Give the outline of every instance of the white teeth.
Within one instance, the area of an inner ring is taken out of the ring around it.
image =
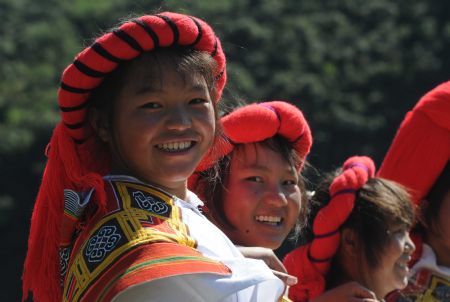
[[[174,142],[159,144],[156,146],[160,149],[164,151],[174,152],[175,151],[181,151],[189,148],[192,144],[192,142],[190,141],[186,141],[184,142]]]
[[[257,215],[259,216],[255,216],[255,220],[261,222],[270,224],[275,225],[279,225],[277,224],[281,223],[282,218],[278,216],[269,216]]]
[[[408,268],[408,267],[407,263],[402,263],[404,262],[401,263],[397,262],[396,265],[401,268],[403,269]]]

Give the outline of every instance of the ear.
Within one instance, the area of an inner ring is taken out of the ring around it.
[[[341,232],[341,245],[342,249],[346,254],[351,256],[355,256],[358,254],[357,247],[357,237],[355,231],[349,228],[344,228]]]
[[[92,108],[89,113],[89,122],[91,126],[94,130],[98,137],[104,142],[109,142],[111,137],[110,134],[109,124],[108,123],[105,114],[100,113],[97,109]]]

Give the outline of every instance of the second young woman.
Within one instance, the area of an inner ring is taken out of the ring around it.
[[[307,202],[301,173],[312,143],[312,138],[310,128],[301,111],[293,105],[282,101],[272,101],[252,104],[238,108],[221,118],[224,137],[216,144],[215,151],[203,160],[190,180],[191,188],[206,200],[204,209],[208,217],[225,232],[247,257],[263,258],[274,270],[285,272],[284,268],[272,250],[279,248],[291,231],[298,232],[305,219],[305,213]],[[286,275],[278,274],[290,286],[292,278]]]
[[[405,189],[393,182],[383,179],[374,177],[375,168],[371,159],[367,157],[351,157],[344,163],[343,168],[331,174],[319,186],[312,199],[313,205],[318,209],[313,217],[312,228],[312,239],[309,244],[299,247],[286,256],[284,263],[289,273],[298,277],[298,283],[290,288],[289,297],[295,301],[375,301],[383,299],[392,290],[405,287],[407,283],[408,268],[407,264],[415,247],[410,238],[408,232],[413,223],[414,214],[410,199]]]

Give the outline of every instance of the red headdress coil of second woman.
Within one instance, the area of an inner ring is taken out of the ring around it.
[[[375,170],[375,166],[371,158],[363,156],[355,156],[346,160],[343,166],[343,172],[333,179],[329,189],[330,202],[320,210],[314,219],[313,226],[313,230],[314,238],[311,243],[297,248],[291,252],[287,254],[283,262],[289,273],[297,276],[299,281],[296,285],[291,287],[289,293],[290,298],[296,301],[307,301],[316,297],[324,291],[325,287],[325,277],[329,270],[331,262],[340,244],[340,229],[351,213],[354,207],[356,196],[356,192],[366,184],[368,180],[374,176]]]
[[[267,102],[255,103],[239,108],[222,118],[221,121],[225,137],[218,142],[216,147],[203,159],[195,171],[202,171],[212,166],[214,162],[231,152],[236,144],[254,143],[263,141],[272,137],[278,134],[291,142],[300,159],[303,163],[309,153],[312,143],[312,137],[310,128],[302,112],[295,106],[289,103],[281,101],[269,101]]]
[[[254,143],[263,141],[272,137],[278,134],[291,142],[299,158],[300,162],[298,169],[301,169],[306,158],[309,153],[312,143],[312,136],[310,128],[302,112],[295,106],[289,103],[281,101],[269,101],[267,102],[255,103],[244,106],[235,110],[221,119],[224,135],[224,137],[218,139],[213,147],[200,163],[196,169],[196,173],[189,179],[189,187],[194,189],[198,177],[198,173],[211,167],[215,162],[231,152],[236,144]]]
[[[91,202],[95,202],[101,210],[105,207],[105,197],[102,176],[109,172],[109,156],[96,144],[86,118],[88,100],[92,91],[100,85],[106,76],[116,69],[121,63],[134,59],[142,53],[151,51],[158,48],[175,47],[188,47],[208,53],[215,59],[217,67],[215,71],[217,98],[215,102],[219,100],[226,81],[226,59],[219,40],[210,26],[204,21],[192,16],[169,12],[165,12],[155,15],[146,15],[126,22],[116,29],[97,38],[94,43],[79,53],[73,62],[63,71],[58,97],[58,102],[62,119],[55,128],[49,145],[46,151],[48,159],[40,189],[34,207],[28,244],[28,251],[24,266],[23,281],[23,299],[26,299],[29,290],[33,291],[34,301],[61,301],[61,290],[59,282],[59,256],[60,230],[64,204],[63,189],[83,191],[93,188],[95,193]]]

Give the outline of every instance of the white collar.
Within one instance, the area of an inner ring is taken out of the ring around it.
[[[436,257],[436,256],[432,248],[428,245],[424,243],[422,249],[422,253],[421,257],[418,262],[414,265],[411,271],[412,275],[416,274],[420,269],[425,268],[432,270],[442,275],[446,276],[450,276],[450,267],[442,266],[437,264]]]

